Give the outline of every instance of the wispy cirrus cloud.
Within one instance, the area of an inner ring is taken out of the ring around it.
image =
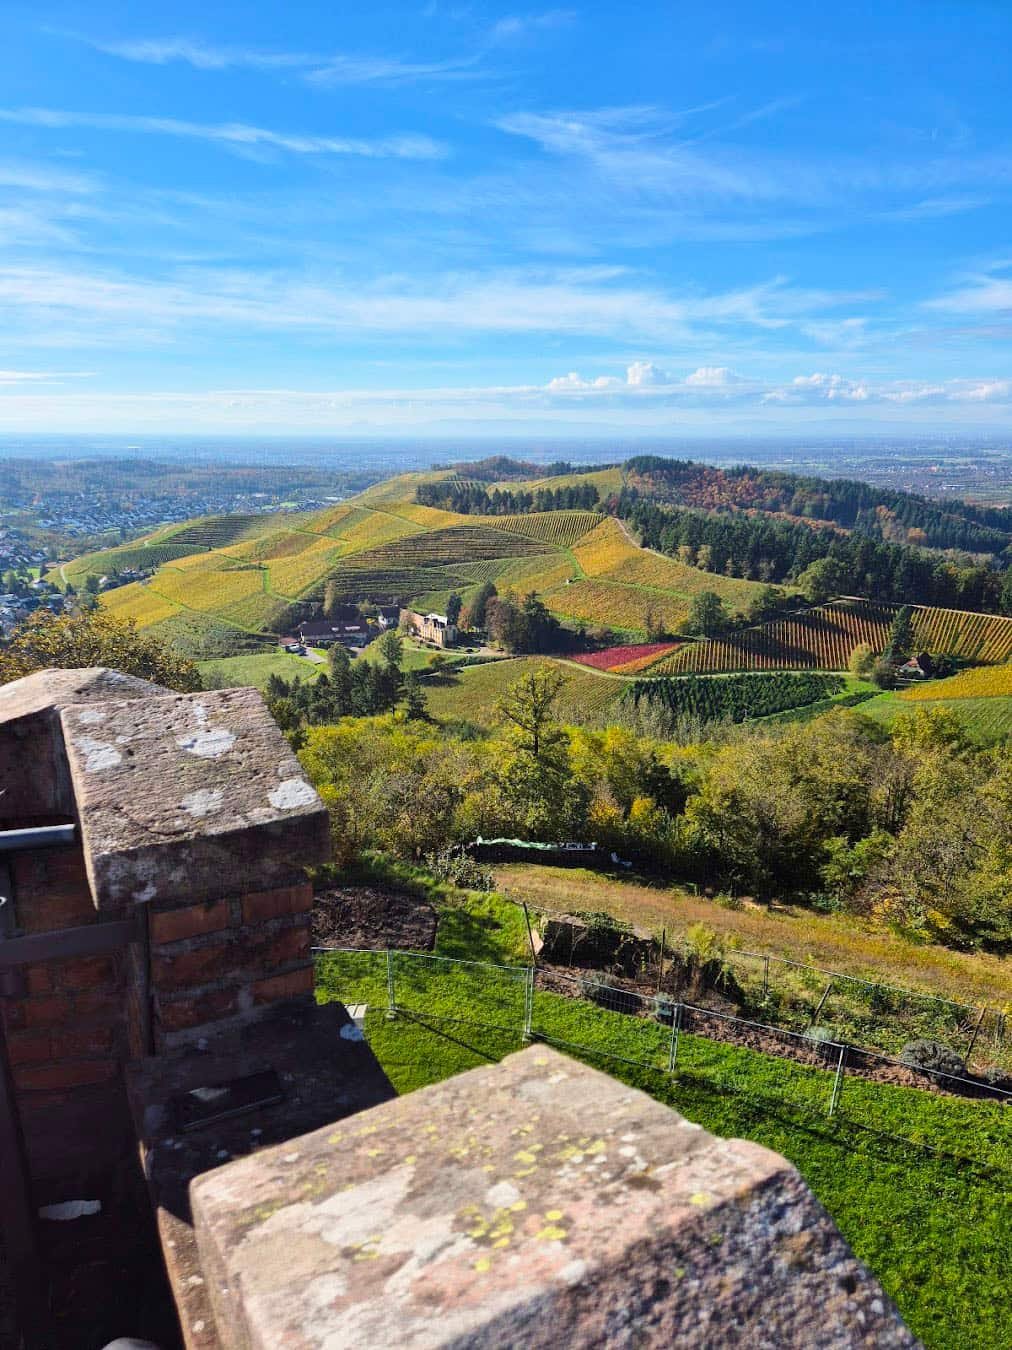
[[[982,272],[972,273],[960,279],[951,290],[926,302],[924,307],[931,310],[955,314],[983,314],[1012,313],[1012,263],[1006,263]]]
[[[851,295],[799,289],[777,280],[755,287],[696,295],[673,294],[643,282],[612,266],[438,274],[421,280],[402,276],[383,276],[351,284],[341,272],[327,276],[281,275],[265,270],[187,269],[165,278],[44,266],[0,266],[0,308],[5,312],[7,332],[14,315],[22,316],[24,332],[37,333],[57,317],[58,326],[69,318],[100,336],[104,327],[136,324],[140,314],[149,328],[160,327],[169,334],[198,320],[210,325],[252,325],[281,332],[297,330],[352,334],[416,334],[437,331],[450,341],[472,334],[556,334],[582,338],[691,340],[701,331],[760,332],[799,327],[816,313],[850,302]],[[642,383],[651,373],[643,368]]]
[[[0,187],[45,194],[76,195],[89,195],[99,191],[99,184],[92,176],[66,171],[51,166],[13,161],[0,162]]]
[[[173,35],[142,38],[105,39],[77,32],[50,30],[61,36],[81,43],[101,53],[136,63],[162,66],[179,63],[207,73],[239,68],[263,71],[295,71],[308,82],[317,86],[383,84],[393,85],[424,81],[459,81],[486,77],[490,72],[480,69],[484,60],[497,48],[571,22],[576,16],[572,10],[554,9],[538,13],[503,16],[479,36],[472,49],[456,57],[421,61],[386,53],[289,51],[215,44],[191,36]]]
[[[426,135],[410,134],[388,136],[372,139],[282,132],[239,122],[221,123],[200,123],[180,119],[124,114],[87,113],[51,108],[26,107],[0,110],[0,122],[55,129],[82,128],[107,131],[170,136],[216,143],[237,150],[278,150],[299,155],[342,155],[423,160],[442,158],[446,147]]]
[[[47,371],[0,370],[0,386],[8,386],[47,383],[58,383],[64,380],[73,380],[92,378],[95,372],[87,371],[67,371],[63,372]]]
[[[929,198],[884,213],[886,219],[901,221],[912,221],[938,219],[981,209],[991,204],[991,198],[984,196],[953,196]]]
[[[258,69],[296,68],[319,63],[321,59],[305,53],[265,51],[244,47],[215,46],[198,40],[180,36],[117,40],[103,40],[76,33],[60,32],[60,36],[72,38],[102,53],[133,62],[154,65],[187,64],[199,70],[209,71],[222,70],[232,67],[248,67]]]
[[[161,66],[181,63],[203,72],[218,72],[233,69],[247,69],[263,71],[296,71],[309,82],[320,85],[337,84],[403,83],[421,79],[463,79],[483,57],[483,51],[440,62],[416,62],[394,56],[351,53],[320,53],[270,50],[248,47],[217,45],[189,37],[173,36],[140,39],[102,40],[76,33],[63,34],[101,53],[136,63]]]

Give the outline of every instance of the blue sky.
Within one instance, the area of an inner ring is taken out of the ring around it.
[[[590,3],[529,9],[441,0],[363,5],[252,0],[242,4],[4,3],[0,35],[0,431],[397,433],[481,431],[679,434],[1012,428],[1012,100],[1008,95],[1012,8],[1008,3],[762,3]]]

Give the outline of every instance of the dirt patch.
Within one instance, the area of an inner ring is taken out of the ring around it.
[[[317,946],[344,947],[378,950],[390,948],[429,951],[434,947],[438,918],[436,910],[425,900],[405,892],[388,891],[366,886],[338,886],[325,889],[315,896],[312,917],[313,944]]]

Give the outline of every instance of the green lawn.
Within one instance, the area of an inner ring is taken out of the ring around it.
[[[890,690],[860,704],[857,711],[887,725],[902,715],[912,715],[919,711],[943,707],[954,713],[963,723],[970,738],[982,745],[994,744],[1012,735],[1012,696],[1002,696],[956,699],[904,700]]]
[[[833,1074],[693,1036],[680,1037],[677,1070],[673,1076],[651,1066],[666,1065],[671,1033],[654,1021],[624,1015],[539,990],[534,997],[534,1033],[657,1097],[717,1134],[753,1139],[785,1155],[798,1166],[856,1251],[896,1301],[911,1328],[934,1350],[989,1348],[1012,1343],[1012,1310],[1006,1297],[1012,1212],[1007,1170],[1012,1162],[1012,1116],[1008,1108],[846,1078],[836,1117],[826,1116]],[[398,1091],[406,1092],[521,1048],[524,971],[452,966],[444,961],[399,955],[394,964],[397,1020],[386,1020],[387,969],[385,953],[320,956],[317,998],[369,1003],[366,1028],[370,1043]],[[521,912],[495,897],[482,897],[466,907],[445,909],[436,954],[517,965],[525,939]]]
[[[544,657],[517,657],[465,668],[459,673],[424,682],[428,710],[434,717],[469,720],[482,725],[493,724],[495,703],[508,687],[529,670],[541,665],[550,665],[566,678],[557,702],[560,720],[594,724],[628,685],[623,679],[594,672],[571,662],[553,661]]]
[[[469,654],[464,648],[451,648],[441,652],[408,638],[403,638],[403,651],[400,667],[403,672],[428,669],[436,655],[442,655],[447,664],[456,664],[466,659]],[[372,641],[363,651],[358,659],[374,662],[383,661],[378,641]]]
[[[223,687],[250,686],[263,690],[270,676],[277,675],[287,680],[298,676],[305,682],[315,680],[320,672],[326,670],[326,666],[316,664],[304,658],[291,656],[275,649],[261,653],[243,655],[197,662],[201,676],[211,676],[222,681]]]

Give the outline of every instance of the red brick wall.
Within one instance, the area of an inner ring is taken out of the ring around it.
[[[126,1025],[121,994],[120,958],[106,955],[49,962],[24,968],[25,994],[20,998],[0,1001],[15,1082],[19,1092],[59,1091],[87,1084],[106,1082],[115,1077],[126,1048]]]
[[[153,1026],[156,1049],[199,1038],[224,1019],[253,1017],[266,1005],[313,992],[310,923],[311,887],[307,883],[210,902],[164,908],[152,906],[149,913]]]
[[[11,873],[18,927],[22,933],[36,933],[94,923],[97,917],[86,872],[83,850],[79,845],[75,847],[45,849],[12,853],[7,858]]]
[[[108,1150],[112,1157],[123,1145],[126,1116],[121,1109],[123,1066],[127,1061],[214,1033],[228,1019],[252,1020],[272,1003],[313,993],[310,935],[311,886],[299,885],[192,905],[148,908],[149,954],[140,941],[115,954],[46,962],[22,968],[23,993],[14,998],[0,998],[0,1007],[19,1105],[29,1143],[33,1174],[37,1177],[68,1176]],[[14,855],[19,927],[34,933],[96,921],[79,851]]]

